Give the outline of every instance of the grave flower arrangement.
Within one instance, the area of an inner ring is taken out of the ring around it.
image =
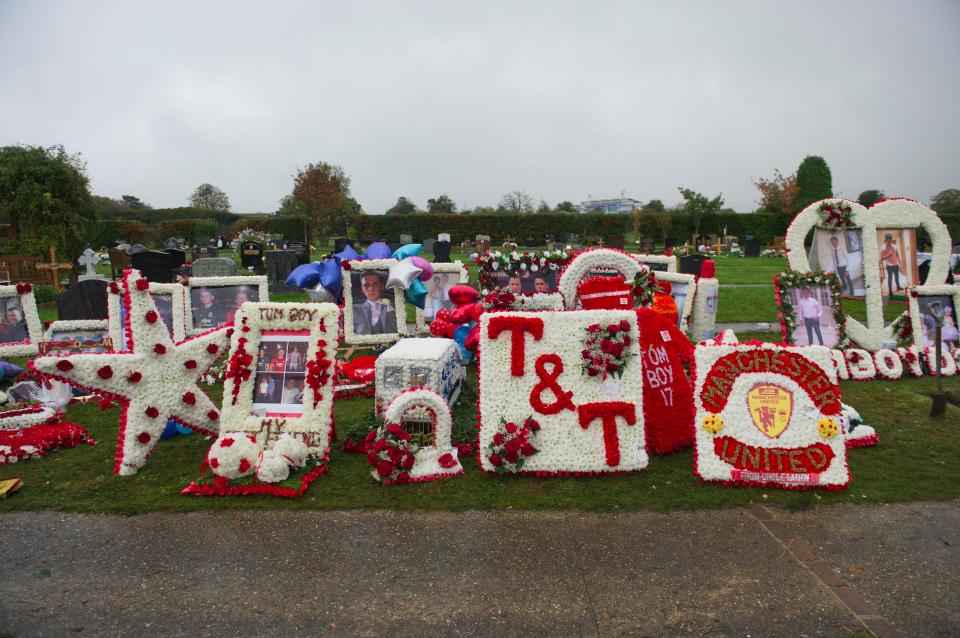
[[[854,225],[853,218],[853,209],[849,204],[841,200],[827,200],[820,203],[817,208],[818,222],[819,227],[835,230],[839,230],[850,228]]]
[[[533,445],[536,434],[540,429],[540,425],[532,416],[519,425],[513,422],[508,422],[502,418],[499,426],[487,447],[487,459],[497,473],[510,472],[517,472],[522,468],[526,460],[538,452],[537,448]]]
[[[563,250],[553,250],[540,253],[525,251],[521,252],[515,251],[506,254],[499,251],[489,252],[478,256],[476,261],[479,274],[479,285],[481,292],[485,295],[501,287],[498,277],[500,272],[510,276],[524,273],[550,272],[559,271],[568,261],[571,255]]]
[[[603,381],[610,375],[620,378],[628,360],[633,353],[630,347],[633,340],[630,335],[630,324],[624,320],[618,323],[602,326],[597,323],[589,325],[586,329],[586,336],[583,341],[581,371],[591,377],[600,377]]]
[[[399,423],[386,423],[377,430],[367,456],[368,463],[371,467],[371,474],[374,479],[385,484],[402,484],[410,481],[410,470],[414,467],[416,453],[419,447],[411,443],[411,435],[403,430]]]

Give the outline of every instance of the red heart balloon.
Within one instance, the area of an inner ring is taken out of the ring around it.
[[[483,304],[477,303],[472,306],[471,319],[474,321],[479,322],[481,316],[484,311]]]
[[[456,327],[452,324],[446,321],[435,319],[430,325],[430,331],[434,336],[446,338],[453,338]]]
[[[464,305],[461,305],[454,309],[450,314],[450,322],[457,324],[465,324],[471,320],[474,306],[480,304],[468,304]]]
[[[447,321],[451,320],[450,319],[450,310],[446,308],[441,308],[435,312],[435,320]]]
[[[476,352],[479,346],[480,325],[476,325],[468,334],[464,341],[464,347],[471,352]]]
[[[468,303],[476,302],[480,300],[479,292],[469,286],[463,284],[459,284],[450,288],[448,295],[454,305],[459,306]]]

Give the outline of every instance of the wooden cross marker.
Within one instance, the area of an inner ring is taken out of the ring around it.
[[[602,248],[604,246],[604,242],[602,236],[598,241],[598,246]]]
[[[57,263],[56,250],[55,246],[50,246],[50,263],[38,263],[36,266],[37,269],[50,271],[53,279],[53,286],[55,291],[58,292],[61,290],[60,283],[60,279],[58,273],[61,270],[72,270],[73,266],[73,263]]]

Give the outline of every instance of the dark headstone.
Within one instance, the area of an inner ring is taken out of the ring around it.
[[[297,267],[298,263],[298,253],[290,250],[280,250],[278,251],[268,251],[265,256],[268,281],[271,284],[279,284],[284,283],[287,277],[293,269]]]
[[[131,254],[131,259],[132,267],[139,270],[150,282],[161,283],[172,283],[173,277],[172,257],[168,252],[152,251],[146,251]]]
[[[297,255],[297,265],[302,265],[310,262],[310,254],[309,247],[306,243],[294,241],[288,243],[288,250],[295,252]]]
[[[210,246],[206,243],[202,244],[199,244],[193,248],[191,252],[193,260],[210,258],[214,258],[218,257],[218,249],[214,247]]]
[[[707,258],[706,256],[699,254],[693,254],[680,257],[679,262],[679,272],[694,275],[699,277],[702,264]]]
[[[196,237],[195,244],[197,246],[208,247],[212,245],[210,238],[204,237]]]
[[[139,253],[143,253],[148,251],[147,247],[141,244],[134,244],[128,249],[128,253],[131,255]]]
[[[439,263],[450,263],[451,243],[448,241],[437,241],[433,244],[432,251],[434,255],[434,262]]]
[[[391,242],[387,245],[389,245],[391,252],[392,253],[396,251],[401,248],[403,244],[399,242]]]
[[[745,257],[759,257],[761,250],[759,240],[753,237],[747,238],[744,243],[744,253]]]
[[[241,257],[241,266],[246,269],[259,270],[263,268],[263,247],[262,243],[255,241],[246,241],[241,243],[240,247]]]
[[[175,269],[179,268],[185,264],[186,260],[186,252],[178,249],[169,249],[165,251],[171,255],[171,267]]]
[[[436,240],[432,239],[433,238],[428,238],[422,242],[422,246],[421,251],[422,254],[432,253]]]
[[[625,237],[622,235],[611,235],[606,237],[605,243],[606,247],[610,248],[623,249],[625,245]]]
[[[179,239],[172,237],[169,238],[164,241],[164,249],[167,250],[179,249],[180,246]]]
[[[664,241],[664,246],[665,250],[674,248],[677,244],[677,241],[675,237],[666,237]]]
[[[108,318],[107,301],[107,282],[103,280],[83,280],[72,285],[57,298],[57,311],[59,320],[91,320]]]
[[[286,242],[281,239],[272,239],[268,241],[268,250],[286,250]]]
[[[352,247],[354,246],[354,240],[347,238],[334,238],[334,248],[333,252],[336,253],[342,252],[348,245]]]

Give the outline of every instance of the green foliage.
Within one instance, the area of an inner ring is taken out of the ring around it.
[[[427,212],[431,214],[455,214],[457,209],[456,204],[445,194],[443,194],[438,197],[428,199],[427,204]]]
[[[800,211],[813,202],[833,196],[831,171],[825,160],[819,156],[807,156],[800,165],[796,174],[796,181],[798,189],[796,204],[796,210]]]
[[[345,232],[350,218],[361,213],[360,205],[350,196],[350,178],[341,167],[324,162],[318,162],[299,169],[294,176],[294,184],[291,196],[296,205],[291,207],[292,217],[300,219],[309,234],[306,240],[310,242],[310,235],[315,235],[322,239],[338,233]]]
[[[230,206],[229,199],[225,192],[213,185],[208,183],[203,183],[194,190],[189,199],[191,206],[198,209],[207,211],[226,212],[230,212]]]
[[[137,210],[122,207],[114,200],[102,197],[94,196],[95,203],[97,207],[99,219],[115,219],[136,220],[148,226],[154,226],[160,222],[184,219],[210,219],[216,222],[220,227],[227,227],[243,216],[238,214],[224,211],[210,211],[187,207],[156,209],[145,208]]]
[[[127,208],[138,210],[146,208],[150,208],[150,206],[141,201],[139,197],[134,196],[130,195],[122,195],[122,204]]]
[[[960,189],[952,188],[942,191],[933,197],[931,201],[930,208],[936,212],[942,217],[945,215],[960,215]],[[954,233],[953,237],[958,237]]]
[[[58,297],[58,293],[54,291],[53,285],[43,284],[35,284],[33,287],[34,297],[37,304],[49,303],[55,301]]]
[[[291,241],[305,241],[304,230],[304,226],[302,220],[295,217],[285,216],[272,216],[266,219],[265,231],[270,234],[280,235],[285,239]]]
[[[705,195],[687,188],[679,187],[680,192],[685,201],[684,210],[690,217],[693,223],[693,235],[700,235],[701,224],[704,218],[715,214],[719,212],[723,204],[723,200],[722,195],[718,195],[712,199],[707,198]]]
[[[884,199],[885,195],[882,190],[867,190],[863,192],[858,196],[857,201],[862,205],[868,208],[878,201]]]
[[[644,214],[649,213],[653,214],[660,213],[664,213],[666,210],[665,206],[661,200],[657,199],[652,199],[643,206],[642,211]]]
[[[419,213],[418,209],[415,203],[403,196],[400,196],[397,201],[396,204],[385,212],[386,215],[409,215]]]
[[[489,234],[494,242],[502,242],[506,236],[512,236],[522,244],[528,237],[542,243],[548,234],[562,241],[570,233],[577,233],[581,238],[587,235],[624,235],[629,227],[629,215],[577,214],[513,215],[501,214],[386,216],[360,216],[350,222],[361,237],[369,236],[391,240],[397,240],[401,233],[408,232],[417,240],[433,237],[439,232],[449,232],[453,241],[459,242],[466,238],[472,239],[478,234]]]
[[[60,259],[74,261],[83,249],[90,225],[95,218],[95,211],[84,164],[78,155],[69,155],[62,146],[42,147],[20,146],[7,146],[0,149],[0,214],[10,221],[10,248],[24,254],[45,255],[51,245],[56,246]]]
[[[561,213],[568,213],[566,214],[580,213],[576,206],[571,202],[566,200],[559,203],[556,208],[554,212]]]

